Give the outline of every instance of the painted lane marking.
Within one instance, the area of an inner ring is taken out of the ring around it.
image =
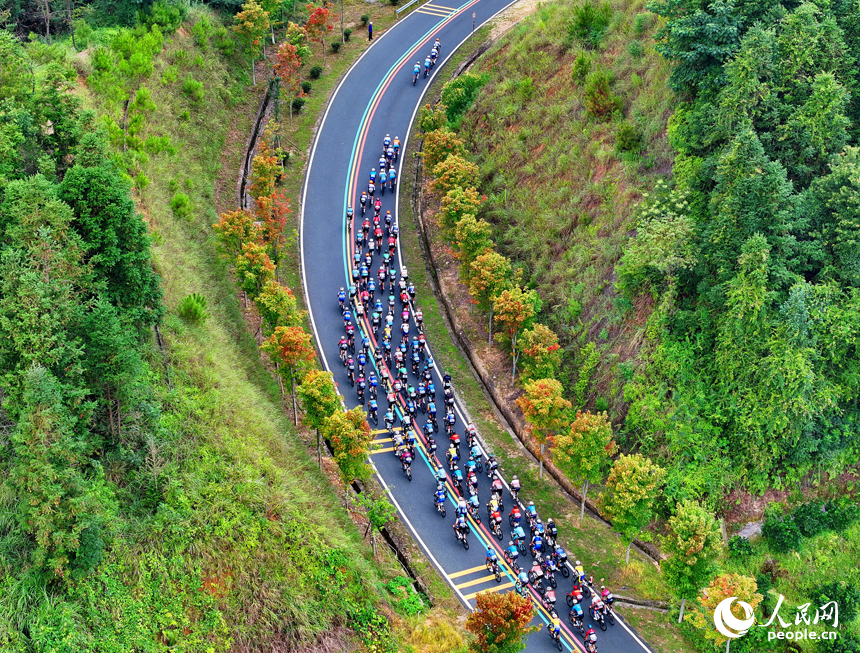
[[[479,593],[484,592],[499,592],[502,590],[508,589],[514,586],[514,583],[508,582],[483,590],[480,590],[473,593],[467,594],[465,596],[466,599],[470,600],[475,598]]]
[[[449,574],[449,578],[453,579],[460,577],[483,570],[486,570],[486,565],[475,566],[475,567],[453,573]]]
[[[462,589],[476,585],[486,583],[490,581],[495,582],[495,575],[489,575],[480,578],[464,582],[457,585],[457,589]],[[509,587],[514,585],[511,581],[506,584]],[[498,584],[492,587],[504,587]]]

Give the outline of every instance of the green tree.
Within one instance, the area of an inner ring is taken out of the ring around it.
[[[334,458],[337,464],[344,487],[344,503],[348,505],[349,484],[354,480],[364,480],[370,477],[370,467],[368,463],[368,458],[373,441],[373,434],[367,421],[363,408],[359,406],[349,411],[338,411],[325,419],[323,430],[332,447]]]
[[[425,167],[429,170],[434,170],[436,166],[445,160],[448,155],[455,154],[462,157],[465,153],[465,144],[463,140],[457,137],[455,133],[446,128],[442,128],[431,131],[425,134],[421,153]]]
[[[540,444],[539,469],[539,478],[542,478],[544,448],[546,444],[553,435],[566,424],[569,419],[570,402],[563,398],[561,383],[554,379],[538,379],[525,382],[524,387],[525,393],[516,399],[515,403],[522,411],[526,419],[528,429]]]
[[[321,467],[321,431],[325,425],[325,420],[341,408],[340,402],[331,372],[323,372],[312,368],[306,372],[297,391],[305,414],[303,418],[304,424],[316,431],[317,439],[318,462]]]
[[[568,429],[553,438],[553,461],[568,477],[582,481],[581,522],[584,517],[585,503],[589,484],[599,482],[611,458],[617,450],[617,446],[613,440],[612,426],[605,412],[593,413],[577,411],[576,416]]]
[[[377,555],[377,551],[375,535],[377,531],[381,531],[385,526],[396,518],[397,512],[393,505],[384,497],[374,498],[366,491],[359,495],[359,505],[365,509],[368,520],[368,525],[365,532],[365,536],[370,532],[371,539],[371,543],[374,559]]]
[[[260,313],[262,320],[269,328],[265,329],[261,323],[261,329],[264,333],[273,331],[277,326],[300,326],[305,317],[306,313],[298,309],[298,302],[291,289],[275,281],[271,281],[265,285],[255,302]]]
[[[493,310],[496,322],[501,324],[510,343],[513,361],[512,370],[512,380],[515,376],[518,352],[517,343],[518,334],[522,328],[526,328],[539,309],[540,303],[537,293],[533,290],[523,290],[518,284],[501,291],[493,300]]]
[[[531,328],[523,331],[519,341],[519,345],[523,361],[521,375],[523,379],[550,378],[557,378],[561,361],[561,352],[558,337],[553,331],[544,325],[536,322]]]
[[[88,479],[81,470],[90,452],[80,430],[82,425],[66,406],[61,384],[44,367],[36,366],[26,371],[20,418],[11,439],[15,457],[7,480],[19,493],[19,519],[21,528],[35,539],[32,562],[61,578],[65,577],[80,545],[81,533],[99,520],[101,514],[110,509],[114,499],[98,475]]]
[[[264,287],[275,279],[275,269],[263,245],[255,243],[245,243],[240,254],[237,256],[235,269],[238,285],[252,300],[256,300]]]
[[[158,277],[152,268],[148,230],[145,222],[135,210],[128,185],[113,165],[107,164],[99,167],[75,166],[69,169],[59,187],[58,196],[71,207],[75,215],[72,225],[82,239],[85,259],[92,267],[96,283],[102,286],[102,294],[121,310],[141,332],[160,320],[163,315],[162,295]]]
[[[463,280],[468,280],[472,262],[479,256],[492,249],[491,226],[484,220],[477,220],[474,215],[466,215],[457,222],[454,238],[454,242],[460,262],[459,275]]]
[[[626,563],[629,563],[630,548],[634,539],[641,534],[646,537],[643,531],[652,518],[652,508],[665,476],[665,471],[640,454],[625,455],[621,454],[612,467],[606,483],[604,492],[598,497],[598,507],[605,516],[612,521],[613,526],[622,536],[623,541],[627,541]]]
[[[260,228],[255,223],[254,218],[249,210],[242,209],[222,214],[218,222],[213,224],[213,228],[224,251],[230,260],[234,260],[241,252],[243,247],[246,243],[257,242],[260,238]]]
[[[434,192],[444,195],[456,187],[463,188],[468,188],[473,186],[478,177],[478,168],[475,164],[456,154],[449,154],[444,160],[436,165],[432,170],[434,177],[431,187]]]
[[[456,224],[467,214],[476,215],[484,198],[478,195],[476,188],[462,188],[458,186],[449,190],[441,199],[440,224],[447,232],[451,232],[456,228]]]
[[[662,539],[663,549],[670,557],[661,564],[662,574],[666,582],[682,600],[678,622],[682,623],[686,599],[694,599],[701,589],[709,582],[716,572],[714,560],[720,552],[722,544],[720,527],[715,517],[696,501],[684,500],[677,507],[675,513],[668,521],[668,535]]]
[[[716,608],[723,600],[733,597],[750,605],[754,610],[763,601],[763,596],[757,592],[757,585],[754,578],[733,573],[716,576],[699,598],[699,605],[697,610],[688,615],[687,620],[702,631],[702,636],[708,640],[713,640],[716,647],[728,641],[726,637],[718,632],[714,627],[713,615]],[[733,602],[730,608],[735,618],[742,620],[746,618],[743,608],[737,602]]]
[[[249,53],[252,75],[252,83],[256,84],[254,61],[257,55],[263,51],[263,40],[265,33],[269,28],[269,15],[256,0],[247,0],[242,6],[242,10],[235,15],[233,29],[246,40]]]

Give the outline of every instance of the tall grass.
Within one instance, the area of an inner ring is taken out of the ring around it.
[[[601,363],[587,386],[584,403],[592,405],[599,396],[609,401],[616,412],[623,410],[618,365],[635,358],[643,317],[614,293],[615,265],[632,227],[632,209],[657,178],[670,172],[672,158],[666,138],[666,122],[676,101],[665,83],[671,67],[654,52],[652,37],[657,24],[644,9],[644,2],[547,3],[495,45],[480,61],[478,68],[490,77],[462,124],[461,134],[481,167],[481,191],[489,197],[482,216],[494,225],[496,246],[524,269],[524,279],[539,291],[544,302],[541,320],[558,333],[564,349],[563,383],[571,390],[579,378],[580,352],[588,342],[596,343]]]

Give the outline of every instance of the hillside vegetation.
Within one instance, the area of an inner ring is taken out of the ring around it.
[[[618,379],[632,372],[643,335],[648,302],[641,302],[636,311],[613,291],[616,263],[633,227],[636,203],[672,165],[665,124],[677,100],[667,85],[671,65],[654,52],[653,37],[659,20],[640,2],[616,1],[608,3],[545,3],[481,58],[477,67],[488,79],[460,126],[460,134],[481,169],[478,189],[489,197],[478,214],[493,226],[493,241],[523,272],[524,283],[540,293],[541,307],[537,319],[558,334],[563,351],[561,381],[572,391],[583,369],[586,388],[578,395],[577,408],[597,401],[598,408],[620,407],[621,394]]]
[[[66,38],[22,43],[0,29],[0,270],[0,478],[0,648],[4,651],[87,652],[272,650],[307,645],[323,635],[345,650],[354,638],[391,645],[376,586],[383,579],[325,476],[319,472],[284,412],[277,383],[265,369],[212,236],[214,186],[228,129],[250,127],[253,110],[246,101],[247,55],[218,17],[205,9],[184,16],[178,7],[161,4],[135,28],[77,26],[78,53]]]

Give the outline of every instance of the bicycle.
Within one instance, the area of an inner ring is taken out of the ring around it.
[[[559,651],[563,651],[563,646],[561,641],[560,634],[554,630],[550,630],[550,635],[552,640],[553,640]]]
[[[501,573],[499,565],[497,560],[488,559],[486,562],[486,566],[487,570],[495,576],[497,583],[501,583]]]

